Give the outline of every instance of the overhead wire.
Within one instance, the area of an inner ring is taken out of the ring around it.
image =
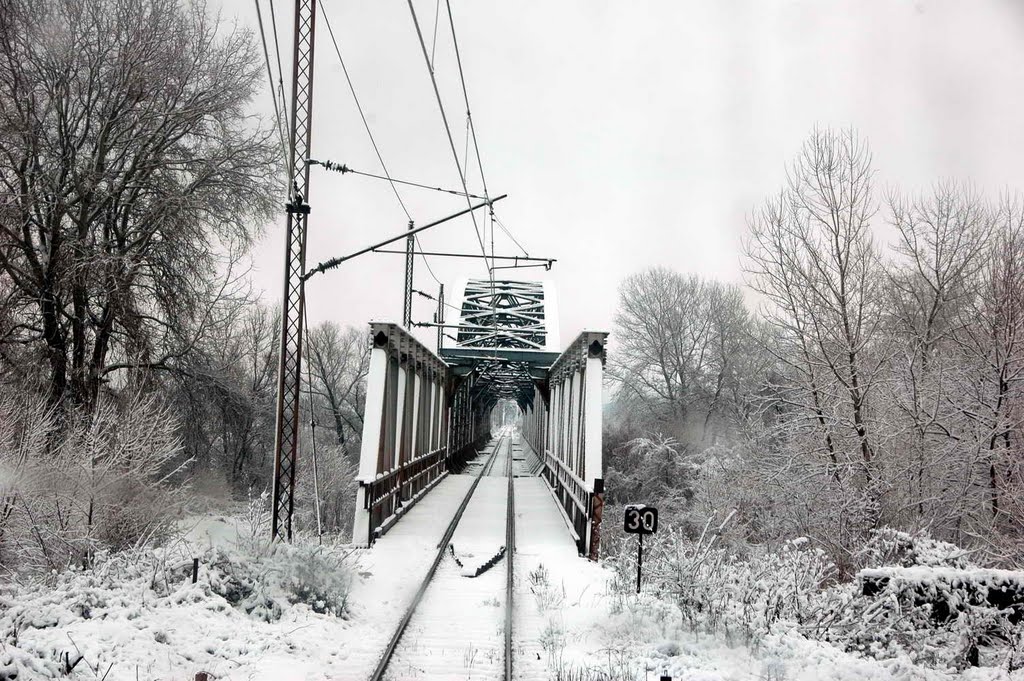
[[[439,108],[449,144],[465,194],[469,193],[466,177],[459,159],[451,129],[441,97],[434,70],[427,49],[425,41],[412,0],[407,1],[431,81],[437,103]],[[470,211],[470,215],[481,251],[485,258],[487,254],[480,228],[474,213]],[[472,208],[470,198],[466,196],[467,206]]]
[[[466,112],[467,128],[472,137],[475,154],[482,187],[485,196],[489,196],[483,165],[469,101],[463,66],[461,58],[450,0],[445,0],[449,22]],[[495,276],[496,262],[494,258],[494,218],[493,205],[489,211],[491,235],[491,252],[492,258],[489,270],[489,277],[491,286],[492,316],[495,327],[495,334],[497,334],[497,301],[495,291]]]
[[[276,23],[276,11],[274,7],[274,0],[268,0],[271,19],[272,32],[274,40],[276,58],[278,70],[277,97],[279,97],[282,113],[281,115],[286,129],[288,128],[289,120],[283,81],[283,69],[277,28]],[[288,154],[288,179],[290,183],[294,175],[294,169],[291,165],[292,161],[291,156],[290,149],[286,148],[284,153]]]
[[[528,252],[515,238],[511,232],[494,213],[492,209],[491,214],[493,219],[498,225],[501,230],[514,242],[519,249],[523,251],[524,255],[529,256]]]
[[[409,221],[413,219],[397,188],[384,160],[368,122],[338,44],[322,0],[317,0],[330,36],[351,94],[352,94],[356,107],[379,162],[396,198]]]
[[[453,15],[451,9],[450,0],[445,0],[451,29],[454,48],[466,110],[466,115],[469,129],[472,136],[481,182],[485,196],[488,196],[487,186],[482,164],[480,152],[470,107],[462,62],[454,25]]]
[[[461,57],[461,53],[459,49],[450,0],[445,0],[460,79],[466,109],[467,129],[472,138],[479,173],[485,197],[489,195],[474,123],[468,98],[468,94]],[[500,229],[522,250],[524,254],[529,255],[527,250],[517,241],[511,232],[494,214],[492,206],[491,214],[492,222],[491,228],[493,233],[493,222],[497,222]]]
[[[323,527],[319,483],[318,462],[316,440],[316,422],[312,375],[311,369],[312,361],[309,338],[310,332],[308,321],[307,307],[303,298],[303,325],[306,331],[303,335],[305,343],[307,378],[307,394],[309,403],[312,451],[314,496],[316,507],[317,532],[320,543],[322,543]]]
[[[345,164],[329,160],[323,160],[309,159],[309,162],[323,167],[328,170],[345,174],[349,173],[376,179],[385,180],[395,183],[460,196],[467,196],[471,198],[482,200],[488,200],[486,197],[471,193],[467,194],[461,191],[439,187],[402,179],[396,178],[392,176],[383,176],[363,171],[357,170]]]
[[[435,17],[433,34],[430,58],[431,68],[433,68],[435,61],[436,44],[438,32],[438,27],[440,12],[440,0],[436,0],[435,7]]]
[[[398,189],[396,183],[418,186],[444,192],[457,194],[457,192],[396,179],[392,177],[373,134],[354,86],[323,4],[322,0],[318,0],[321,11],[348,86],[351,93],[365,130],[384,173],[384,177],[350,169],[344,166],[344,171],[380,179],[387,179],[398,202],[409,221],[413,221],[411,214]],[[414,236],[414,242],[425,265],[432,278],[440,285],[440,281],[433,271],[419,243],[418,236]]]
[[[270,57],[266,39],[264,26],[261,9],[260,0],[254,0],[256,9],[261,42],[263,50],[267,72],[271,98],[273,102],[276,127],[280,138],[282,153],[288,153],[284,129],[280,112],[278,98],[275,92],[275,88]]]

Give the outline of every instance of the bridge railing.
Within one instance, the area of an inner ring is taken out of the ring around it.
[[[367,545],[384,532],[413,504],[447,473],[449,455],[449,396],[450,372],[445,362],[400,326],[392,323],[371,323],[371,351],[359,468],[357,499],[352,542]]]
[[[476,375],[469,375],[460,381],[453,395],[450,419],[451,428],[448,463],[449,469],[459,471],[490,439],[490,410],[480,409],[480,405],[474,403],[473,395],[477,380]]]
[[[546,396],[539,388],[535,390],[534,404],[525,411],[523,429],[527,440],[541,456],[543,463],[542,473],[565,511],[577,534],[579,551],[596,561],[599,552],[601,519],[603,507],[602,422],[602,386],[607,334],[602,332],[582,332],[549,369]]]

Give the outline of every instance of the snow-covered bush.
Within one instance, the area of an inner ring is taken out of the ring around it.
[[[188,655],[192,651],[180,649],[185,635],[173,624],[198,618],[205,623],[197,629],[210,631],[210,622],[219,622],[222,642],[241,628],[279,637],[264,623],[277,621],[295,606],[300,610],[289,614],[301,619],[346,615],[352,571],[348,550],[341,546],[319,546],[298,541],[291,545],[273,545],[242,542],[193,554],[193,547],[183,544],[159,548],[97,553],[90,567],[72,566],[67,570],[51,575],[20,577],[17,583],[0,582],[0,679],[65,678],[68,655],[85,655],[91,669],[113,661],[112,650],[125,644],[119,633],[111,638],[109,632],[125,632],[134,637],[151,637],[158,644]],[[192,583],[193,555],[199,558],[198,581]],[[87,620],[97,623],[92,635],[84,635]],[[121,673],[117,678],[129,678],[122,668]]]
[[[611,507],[623,504],[657,501],[664,525],[689,526],[686,515],[694,495],[693,484],[699,473],[698,460],[685,446],[672,437],[657,433],[652,433],[631,439],[609,454],[605,478],[606,500]]]
[[[90,413],[66,412],[57,415],[41,400],[4,398],[0,403],[0,531],[0,562],[19,573],[60,570],[74,564],[88,564],[97,552],[106,549],[114,550],[155,542],[168,533],[182,496],[165,483],[177,471],[172,466],[180,448],[172,418],[152,397],[136,395],[119,403],[107,396]]]
[[[834,579],[835,569],[822,551],[812,547],[805,538],[787,542],[774,551],[754,550],[744,557],[718,543],[728,519],[714,528],[709,520],[696,540],[688,539],[684,532],[671,530],[652,536],[646,544],[644,578],[649,593],[675,604],[682,620],[692,630],[723,634],[728,638],[738,637],[747,642],[756,642],[779,626],[792,627],[814,617],[818,608],[817,597],[822,587]],[[635,554],[628,548],[613,561],[620,573],[619,588],[629,586],[635,566]]]
[[[966,551],[922,534],[913,535],[888,528],[877,529],[857,559],[864,565],[883,566],[863,569],[858,573],[858,581],[839,585],[826,590],[817,598],[818,614],[802,628],[804,633],[814,638],[829,641],[847,650],[882,659],[906,655],[919,664],[940,668],[957,669],[978,664],[981,657],[1012,658],[1021,638],[1016,623],[1021,617],[1020,609],[1006,604],[1020,597],[1022,573],[981,569],[969,564]]]
[[[870,538],[858,554],[858,563],[865,567],[888,566],[900,566],[904,567],[919,566],[961,568],[966,568],[970,566],[967,559],[969,552],[955,545],[934,539],[924,534],[919,533],[915,535],[887,527],[872,531]]]
[[[1002,665],[1013,670],[1024,664],[1021,609],[1007,604],[1020,596],[1021,573],[973,568],[962,549],[923,535],[912,535],[887,528],[876,530],[856,560],[863,564],[888,562],[892,566],[861,570],[862,581],[837,581],[840,573],[824,551],[805,539],[795,539],[773,548],[753,547],[742,553],[720,543],[726,522],[715,527],[709,521],[696,541],[679,531],[663,530],[645,540],[643,608],[650,611],[652,602],[672,605],[683,627],[694,632],[719,634],[734,643],[760,644],[770,635],[799,635],[828,643],[852,653],[881,660],[907,659],[926,667],[953,671],[977,664]],[[635,584],[635,543],[625,542],[620,552],[608,560],[618,573],[613,585],[615,599],[628,602]],[[864,579],[874,580],[870,589],[864,589]]]
[[[201,561],[207,566],[206,583],[211,591],[258,619],[274,621],[280,617],[286,605],[302,603],[317,613],[343,617],[347,614],[349,593],[352,577],[348,562],[348,552],[338,547],[297,544],[265,544],[256,541],[241,543],[238,550],[210,549]]]

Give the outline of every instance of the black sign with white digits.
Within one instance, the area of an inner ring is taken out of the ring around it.
[[[624,524],[624,531],[627,533],[640,534],[652,534],[657,531],[658,523],[658,510],[653,507],[645,505],[629,505],[625,507]]]

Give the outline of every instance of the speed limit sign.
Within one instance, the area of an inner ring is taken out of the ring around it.
[[[624,523],[624,530],[626,533],[641,534],[652,534],[656,532],[658,527],[658,512],[657,508],[641,504],[635,504],[625,506]]]
[[[624,532],[638,535],[637,574],[637,582],[636,591],[640,594],[641,587],[643,556],[643,536],[655,533],[658,527],[658,510],[654,507],[642,504],[634,504],[625,506],[624,521]]]

